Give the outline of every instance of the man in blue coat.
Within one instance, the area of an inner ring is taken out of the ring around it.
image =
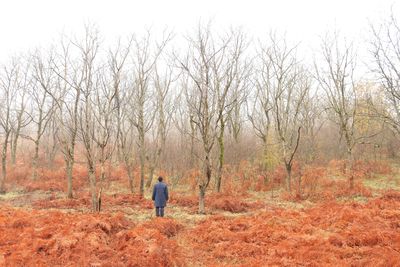
[[[161,176],[159,177],[158,178],[158,183],[154,185],[152,197],[152,199],[154,202],[156,209],[156,216],[159,217],[164,217],[164,207],[165,207],[169,197],[168,194],[168,190],[167,185],[163,182],[163,178]]]

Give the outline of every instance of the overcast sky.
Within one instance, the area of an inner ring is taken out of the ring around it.
[[[167,26],[178,34],[189,32],[200,20],[205,21],[212,19],[215,27],[236,26],[242,26],[249,35],[256,38],[262,38],[272,29],[284,32],[293,40],[302,43],[304,47],[314,47],[319,39],[327,29],[337,28],[350,39],[354,39],[358,43],[363,44],[368,27],[368,21],[377,22],[390,12],[391,7],[398,11],[400,4],[393,4],[395,0],[247,0],[243,1],[233,0],[130,0],[0,0],[0,31],[1,35],[0,48],[0,61],[4,61],[8,56],[39,46],[45,46],[58,39],[61,32],[72,33],[81,31],[85,22],[92,22],[98,25],[104,40],[112,41],[115,37],[141,31],[145,27],[162,28]]]

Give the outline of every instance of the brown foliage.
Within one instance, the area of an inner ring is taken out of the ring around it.
[[[172,219],[155,219],[142,225],[134,225],[125,219],[121,212],[114,215],[90,214],[70,214],[54,211],[41,211],[33,210],[28,212],[12,208],[2,207],[0,211],[0,241],[1,247],[0,251],[3,258],[3,264],[7,266],[136,266],[180,266],[184,265],[180,249],[174,240],[167,238],[176,234],[181,226]],[[162,226],[160,231],[158,226]]]
[[[378,174],[387,175],[392,173],[392,169],[390,165],[386,162],[380,161],[359,161],[361,160],[354,162],[353,170],[356,176],[363,178],[372,178],[372,176]]]
[[[237,213],[245,212],[261,208],[265,206],[265,204],[259,201],[255,201],[251,202],[245,200],[246,196],[246,193],[238,194],[232,194],[224,193],[216,194],[218,193],[213,193],[206,196],[206,208],[213,210],[228,211],[228,212]],[[169,203],[188,208],[193,212],[197,211],[198,200],[198,196],[187,196],[173,195]]]
[[[176,236],[184,227],[182,224],[172,219],[168,218],[163,218],[157,217],[153,219],[153,220],[145,222],[142,226],[148,229],[156,229],[162,233],[164,235],[170,238]]]
[[[206,199],[207,217],[201,221],[190,221],[191,228],[171,218],[153,218],[141,223],[132,223],[120,212],[126,212],[131,219],[137,211],[152,214],[153,201],[136,195],[118,192],[120,188],[127,185],[126,171],[120,167],[107,166],[107,178],[102,199],[102,212],[98,214],[81,213],[90,209],[87,173],[84,166],[76,165],[74,172],[74,199],[65,199],[60,191],[65,191],[64,169],[44,170],[40,169],[37,181],[30,180],[30,168],[24,167],[11,169],[8,182],[10,186],[25,188],[25,193],[3,201],[18,206],[28,206],[29,210],[18,209],[5,206],[0,207],[0,266],[222,266],[397,266],[400,261],[400,192],[392,190],[386,192],[378,191],[384,195],[374,199],[370,190],[363,186],[362,181],[373,177],[377,174],[392,174],[391,167],[383,162],[371,162],[356,161],[353,166],[352,174],[355,178],[354,188],[350,189],[344,162],[331,162],[330,167],[300,166],[297,161],[293,167],[293,194],[284,193],[279,196],[287,200],[310,200],[315,202],[313,208],[297,210],[272,207],[265,202],[252,200],[248,189],[256,189],[261,191],[274,190],[284,184],[287,172],[282,166],[263,172],[247,162],[242,162],[237,168],[225,169],[222,194],[207,192]],[[184,213],[195,213],[198,206],[198,195],[180,195],[172,189],[169,204]],[[187,177],[181,180],[196,189],[196,171],[192,171]],[[353,203],[349,197],[356,196],[368,197],[366,204]],[[242,214],[226,217],[222,216],[222,211]],[[183,221],[187,223],[191,215],[186,214]],[[31,192],[42,189],[47,192]],[[347,202],[335,202],[338,198]],[[52,210],[61,208],[64,212]]]
[[[128,207],[144,209],[153,209],[153,205],[152,201],[145,199],[138,195],[128,194],[124,194],[120,193],[111,195],[103,194],[102,199],[102,210],[107,211],[111,211],[120,209],[122,207]],[[33,202],[32,206],[39,209],[57,208],[60,209],[72,209],[70,208],[78,209],[89,208],[91,202],[90,195],[87,191],[86,193],[81,193],[76,195],[74,199],[58,198],[51,196],[47,199],[38,200]]]
[[[400,261],[400,233],[399,229],[400,212],[398,208],[400,203],[396,200],[383,197],[365,204],[350,203],[346,204],[330,202],[305,211],[295,211],[279,209],[262,212],[254,216],[244,216],[232,219],[220,216],[215,216],[202,222],[190,232],[188,237],[191,241],[197,257],[201,259],[203,264],[212,266],[216,262],[220,265],[261,266],[277,265],[282,266],[396,266]]]

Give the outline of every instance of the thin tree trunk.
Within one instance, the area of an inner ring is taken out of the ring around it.
[[[191,130],[190,139],[190,149],[189,164],[191,170],[194,167],[195,163],[194,153],[195,139],[195,126],[193,122],[192,118],[191,116],[190,123]]]
[[[199,214],[205,214],[205,193],[206,189],[204,185],[200,185],[199,188]]]
[[[35,144],[35,152],[33,160],[33,173],[32,177],[34,181],[35,180],[37,179],[37,172],[39,156],[39,150],[40,140],[42,132],[43,113],[42,109],[41,111],[40,109],[39,116],[38,126],[37,130]]]
[[[268,158],[268,152],[267,139],[266,136],[264,140],[263,138],[263,158],[262,167],[264,171],[268,170],[269,165]]]
[[[354,187],[354,179],[353,166],[353,162],[352,151],[349,147],[347,155],[348,165],[348,171],[347,175],[349,176],[349,181],[351,191]]]
[[[105,147],[103,146],[101,147],[101,151],[100,168],[100,182],[104,182],[106,173],[105,170],[105,164],[106,160],[105,155]]]
[[[287,178],[287,187],[289,194],[291,191],[291,180],[292,176],[291,178],[292,172],[292,165],[290,164],[286,164]]]
[[[13,167],[16,163],[16,158],[18,143],[22,125],[22,117],[24,113],[23,110],[25,109],[23,104],[22,103],[21,110],[18,115],[17,120],[17,126],[14,135],[15,135],[14,139],[12,136],[11,139],[11,163]]]
[[[70,158],[66,158],[66,165],[67,183],[67,197],[70,199],[74,198],[73,197],[73,187],[72,183],[73,171],[74,160]]]
[[[297,193],[297,197],[300,199],[302,199],[302,189],[301,191],[302,176],[300,175],[299,174],[298,181],[297,188],[298,186]]]
[[[0,183],[0,193],[4,193],[6,192],[5,188],[6,172],[7,174],[6,169],[6,155],[5,157],[4,152],[3,150],[2,159],[2,175]]]
[[[146,153],[145,148],[145,133],[144,116],[143,112],[144,102],[143,103],[141,99],[140,104],[141,109],[140,107],[138,118],[138,123],[137,128],[139,137],[138,142],[139,140],[139,150],[140,170],[140,181],[139,190],[140,196],[144,196],[144,188],[145,172],[144,168],[145,168],[146,155],[144,154]]]
[[[12,143],[11,150],[11,164],[14,166],[16,164],[16,160],[17,148],[19,137],[19,132],[18,130],[15,134],[15,136]]]
[[[88,167],[89,172],[88,174],[89,176],[90,188],[92,203],[92,211],[94,212],[98,212],[98,202],[96,186],[96,181],[95,170],[93,164],[94,163],[88,163],[89,166]]]
[[[223,125],[221,131],[219,138],[218,136],[219,152],[219,158],[217,174],[216,179],[216,191],[219,193],[221,191],[221,187],[222,173],[224,162],[224,153],[225,151],[223,133]]]
[[[132,168],[131,163],[129,157],[126,153],[125,151],[125,147],[121,148],[123,149],[124,157],[124,161],[127,173],[129,185],[130,192],[133,194],[134,192],[134,180]]]
[[[2,174],[0,182],[0,193],[4,193],[6,192],[5,187],[5,182],[7,174],[7,168],[6,164],[7,158],[7,153],[8,143],[9,133],[6,133],[2,150]]]
[[[149,175],[149,176],[146,183],[146,188],[150,188],[153,178],[154,174],[154,170],[155,170],[154,166],[150,166]]]
[[[145,172],[144,167],[145,169],[145,160],[144,151],[141,151],[140,154],[140,195],[143,196],[144,194],[144,188]],[[142,148],[141,150],[143,150]]]
[[[38,167],[39,155],[39,140],[36,140],[35,143],[35,150],[32,165],[33,169],[32,178],[34,180],[36,180],[38,175],[37,171]]]
[[[221,113],[220,118],[221,116],[220,123],[220,130],[218,138],[219,150],[219,161],[217,173],[216,190],[219,193],[221,190],[222,172],[224,163],[225,151],[224,139],[225,125],[225,121]]]
[[[205,204],[205,198],[206,190],[208,186],[211,179],[212,172],[210,160],[208,154],[205,159],[205,164],[204,169],[205,173],[203,174],[206,178],[206,180],[201,182],[199,186],[199,212],[200,214],[204,214],[205,212],[205,208],[204,210]]]
[[[70,149],[67,149],[66,162],[67,166],[66,171],[67,175],[68,193],[67,191],[68,198],[72,199],[73,197],[73,189],[72,185],[73,173],[73,167],[75,163],[75,145],[76,133],[76,129],[74,129],[74,132],[71,138],[70,143]]]

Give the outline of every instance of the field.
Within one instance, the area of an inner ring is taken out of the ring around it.
[[[29,169],[22,167],[12,168],[7,182],[8,192],[0,197],[0,266],[400,266],[400,174],[396,164],[360,163],[354,189],[347,190],[347,180],[341,172],[339,163],[331,162],[328,166],[308,169],[304,173],[300,186],[295,193],[289,194],[281,188],[260,183],[256,178],[246,181],[226,175],[222,193],[209,192],[206,196],[206,215],[197,214],[198,199],[195,191],[196,185],[190,182],[190,177],[176,185],[167,177],[171,194],[164,219],[155,217],[149,188],[143,198],[129,193],[127,178],[122,168],[110,168],[107,185],[102,199],[101,213],[90,213],[90,199],[86,174],[83,167],[77,167],[74,172],[74,199],[67,199],[65,193],[65,180],[62,168],[49,171],[42,170],[38,179],[33,181],[28,177]],[[272,177],[279,180],[279,169]]]

